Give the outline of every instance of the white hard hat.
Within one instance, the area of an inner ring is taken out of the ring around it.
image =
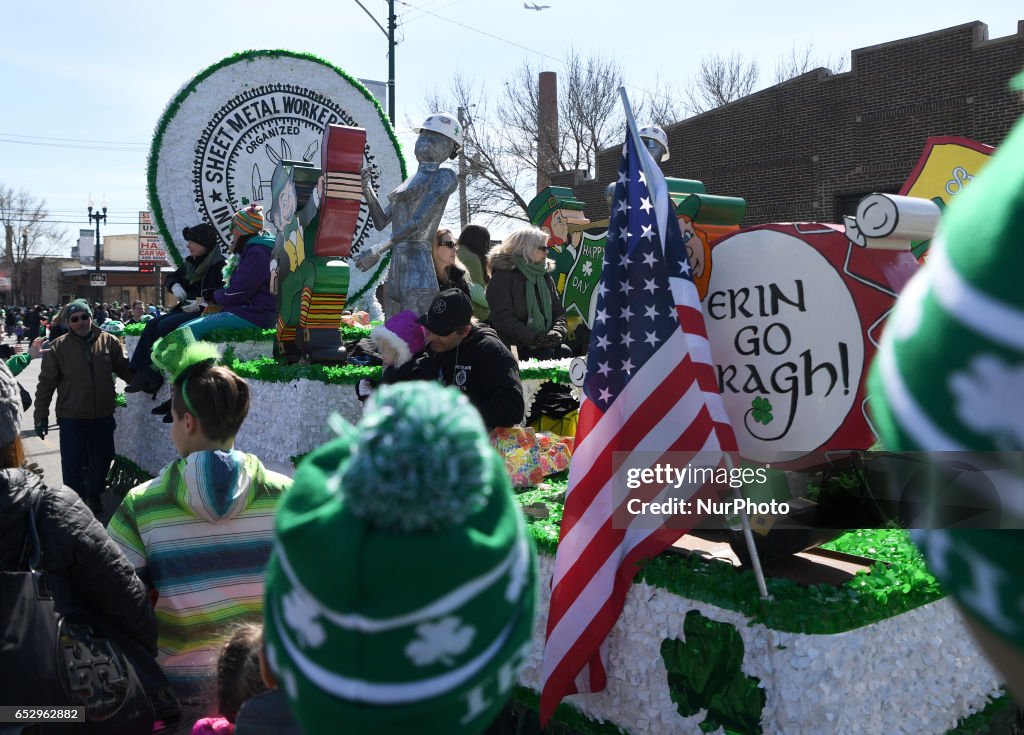
[[[656,125],[651,125],[643,127],[638,131],[641,139],[645,138],[654,140],[660,143],[665,148],[665,154],[662,160],[664,161],[669,159],[669,148],[667,135],[661,127]]]
[[[462,147],[462,127],[457,118],[451,114],[442,112],[433,114],[428,116],[421,126],[415,129],[415,132],[419,133],[425,130],[429,130],[443,135],[451,140],[455,143],[455,149],[450,157],[454,158],[455,156]]]

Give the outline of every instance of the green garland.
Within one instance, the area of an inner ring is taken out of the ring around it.
[[[528,364],[520,364],[520,376],[522,380],[536,380],[570,384],[571,383],[567,369],[563,367],[555,367],[549,368],[533,367]]]
[[[591,718],[567,702],[559,704],[546,728],[541,730],[537,715],[539,708],[539,696],[534,690],[517,684],[512,691],[509,702],[488,731],[492,735],[582,735],[628,735],[627,731],[609,722],[601,722]]]
[[[225,328],[213,330],[203,337],[203,341],[222,343],[258,342],[272,342],[276,337],[276,328],[270,328],[266,329],[255,327],[251,328]],[[369,336],[370,330],[381,322],[374,322],[369,326],[353,326],[343,325],[340,329],[343,341],[349,341],[361,339]],[[125,327],[125,336],[140,336],[146,324],[132,324]]]
[[[352,385],[364,378],[379,380],[382,372],[381,367],[348,365],[341,366],[321,365],[281,365],[272,358],[264,357],[246,361],[235,359],[226,352],[222,362],[243,378],[271,382],[286,383],[301,379],[317,381],[330,384]]]
[[[664,554],[642,563],[638,579],[678,595],[742,613],[755,622],[780,631],[811,634],[833,634],[869,625],[939,599],[945,596],[905,531],[891,529],[850,531],[827,544],[825,548],[863,556],[876,561],[869,572],[861,572],[840,587],[828,585],[802,586],[791,580],[772,578],[766,580],[773,601],[761,602],[753,573],[723,561],[706,561],[695,556]],[[540,553],[553,556],[557,549],[566,483],[561,479],[547,482],[517,495],[517,500],[523,507],[539,502],[548,506],[548,517],[541,519],[526,517],[528,529]]]
[[[195,92],[201,82],[222,68],[240,61],[261,57],[282,57],[309,60],[319,63],[335,71],[365,97],[374,107],[396,151],[403,181],[407,178],[406,166],[399,142],[380,104],[363,84],[338,67],[313,54],[283,50],[247,50],[227,57],[202,71],[186,84],[169,104],[158,122],[148,160],[147,171],[147,192],[156,228],[169,246],[172,257],[179,268],[184,260],[169,234],[158,195],[156,182],[159,156],[166,130],[188,96]]]
[[[152,479],[154,476],[127,458],[120,455],[116,455],[107,476],[106,482],[107,488],[123,499],[130,490],[139,485]]]
[[[1005,733],[1020,732],[1021,721],[1024,717],[1024,710],[1014,705],[1010,697],[1005,695],[991,700],[985,708],[971,716],[960,719],[957,724],[947,735],[1001,735]]]

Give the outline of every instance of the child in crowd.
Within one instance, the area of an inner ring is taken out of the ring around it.
[[[209,713],[210,676],[218,652],[215,642],[232,624],[261,615],[264,569],[271,547],[274,510],[291,479],[265,469],[258,457],[235,450],[233,441],[249,410],[248,384],[227,368],[216,365],[217,351],[211,343],[196,343],[188,331],[175,331],[154,345],[153,360],[172,377],[171,438],[182,457],[164,468],[157,478],[130,490],[107,529],[155,595],[159,627],[159,660],[183,702]]]
[[[219,717],[205,717],[196,722],[192,729],[192,735],[230,735],[235,732],[235,723],[242,705],[249,699],[269,689],[261,677],[260,654],[262,643],[262,624],[248,621],[237,626],[221,647],[217,664],[217,697]]]
[[[267,658],[305,735],[343,732],[466,735],[484,732],[504,703],[531,648],[537,584],[534,550],[499,457],[489,445],[482,418],[461,392],[426,381],[383,386],[371,397],[358,427],[337,418],[331,422],[340,437],[309,455],[298,468],[294,487],[285,497],[277,516],[274,552],[266,571],[265,640]]]

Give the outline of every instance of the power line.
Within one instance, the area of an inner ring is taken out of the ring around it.
[[[79,144],[49,142],[22,140],[14,140],[0,136],[0,143],[5,143],[38,146],[45,147],[102,151],[115,152],[123,152],[144,153],[146,149],[120,146],[87,145]]]
[[[425,16],[431,11],[438,11],[443,10],[464,1],[462,0],[454,0],[440,7],[431,8],[429,12],[426,7],[416,8],[415,9],[420,11],[420,14],[406,19],[403,17],[402,23],[409,23]],[[441,0],[434,0],[435,3]]]
[[[564,66],[568,66],[568,62],[564,59],[550,55],[504,38],[440,15],[435,12],[414,6],[404,0],[396,0],[401,4],[414,9],[420,10],[424,13],[482,35],[502,42],[556,62]],[[658,97],[673,102],[683,102],[667,95],[638,87],[623,80],[620,82],[629,88],[653,97]]]
[[[136,143],[125,141],[111,141],[83,139],[71,139],[58,137],[36,136],[4,132],[0,132],[0,136],[4,136],[45,141],[54,141],[84,143],[90,143],[112,145],[134,145],[148,147],[147,143]]]
[[[401,4],[416,10],[421,10],[426,14],[431,15],[440,19],[474,32],[516,47],[534,54],[536,54],[560,63],[564,65],[566,61],[527,47],[509,40],[440,15],[435,12],[418,8],[403,0],[396,0]]]

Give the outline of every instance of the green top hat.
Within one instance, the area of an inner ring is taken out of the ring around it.
[[[585,203],[575,199],[572,189],[565,187],[549,186],[537,194],[530,202],[527,209],[530,222],[535,226],[540,226],[555,209],[565,209],[582,211],[586,207]]]

